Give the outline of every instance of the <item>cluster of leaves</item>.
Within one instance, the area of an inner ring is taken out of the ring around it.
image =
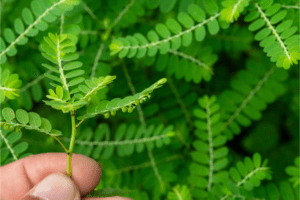
[[[295,158],[294,162],[294,166],[288,166],[286,169],[286,173],[290,175],[291,176],[290,181],[293,182],[294,187],[297,187],[299,185],[300,181],[299,166],[300,168],[300,157],[296,157],[298,158]]]
[[[191,175],[189,178],[189,182],[196,187],[202,189],[195,189],[194,193],[197,193],[199,198],[207,196],[205,190],[210,191],[213,183],[218,183],[224,181],[224,178],[226,178],[226,174],[222,170],[227,166],[228,162],[227,156],[228,152],[228,148],[223,146],[226,142],[226,137],[220,134],[221,130],[220,115],[219,111],[220,107],[216,102],[216,96],[212,96],[210,99],[208,96],[204,96],[204,97],[198,100],[198,102],[202,109],[195,109],[194,112],[197,118],[202,120],[195,120],[195,127],[198,129],[195,133],[200,140],[194,140],[193,145],[196,151],[191,153],[192,158],[195,162],[190,165],[190,169]]]
[[[22,11],[22,15],[23,21],[19,18],[15,19],[14,24],[15,31],[18,35],[17,39],[14,32],[11,28],[4,29],[3,34],[5,39],[9,45],[7,48],[5,43],[2,37],[0,40],[0,46],[1,50],[0,59],[2,64],[7,61],[6,53],[9,56],[13,56],[17,54],[17,50],[15,47],[16,44],[21,45],[25,45],[28,41],[28,37],[34,37],[41,31],[45,31],[48,27],[48,23],[54,22],[57,18],[57,16],[62,16],[66,11],[73,10],[71,9],[81,1],[77,0],[53,0],[55,1],[50,0],[40,1],[36,0],[31,2],[31,7],[32,11],[28,8],[24,8]],[[28,26],[25,30],[24,22]]]
[[[6,69],[2,71],[2,68],[0,68],[0,74],[1,78],[0,87],[0,103],[1,103],[5,100],[5,96],[6,97],[10,99],[15,99],[15,98],[20,95],[17,93],[18,89],[22,84],[22,82],[23,81],[19,80],[19,75],[17,74],[10,74],[10,70]]]
[[[98,125],[97,129],[93,132],[90,128],[86,128],[79,132],[83,133],[78,138],[75,143],[77,146],[74,151],[74,152],[90,156],[95,159],[100,159],[98,158],[106,159],[110,158],[114,153],[115,148],[118,156],[122,157],[127,156],[131,156],[135,152],[140,153],[144,151],[146,146],[151,149],[155,147],[160,148],[164,145],[170,144],[170,138],[174,136],[173,127],[171,126],[166,127],[162,124],[156,126],[152,125],[147,128],[143,127],[142,125],[138,126],[135,124],[122,124],[116,129],[115,134],[115,140],[110,140],[111,131],[108,125],[103,123]],[[65,138],[64,141],[70,141],[70,138]]]
[[[167,54],[158,54],[156,61],[155,66],[158,71],[166,70],[167,74],[171,76],[172,75],[176,77],[176,79],[183,79],[188,82],[192,81],[197,84],[204,80],[208,82],[211,78],[213,73],[211,67],[217,60],[217,55],[212,53],[212,48],[208,46],[203,47],[195,44],[196,45],[191,45],[187,48],[180,51],[172,50],[170,49]]]
[[[220,95],[219,102],[224,111],[222,117],[225,121],[222,128],[227,138],[232,139],[234,134],[240,134],[241,130],[240,126],[251,126],[251,120],[259,120],[262,116],[261,111],[267,107],[267,103],[271,103],[275,101],[277,97],[283,94],[285,90],[285,88],[282,82],[287,79],[288,74],[284,69],[274,68],[269,69],[264,63],[268,63],[267,59],[260,62],[260,63],[249,61],[246,64],[246,70],[240,70],[237,75],[236,78],[232,79],[230,83],[232,90],[226,90]]]
[[[116,40],[114,40],[110,46],[111,54],[113,55],[119,53],[119,57],[122,58],[127,56],[129,58],[135,57],[140,58],[144,57],[146,54],[151,57],[155,55],[159,52],[161,54],[166,54],[170,49],[175,50],[179,49],[182,46],[188,46],[192,43],[193,39],[193,30],[195,33],[195,41],[202,41],[205,37],[206,31],[204,25],[208,24],[207,25],[208,30],[211,35],[217,34],[219,30],[219,25],[216,19],[219,15],[215,7],[218,5],[211,5],[208,1],[204,1],[207,5],[207,11],[213,17],[206,19],[206,15],[204,11],[198,6],[194,4],[190,4],[188,8],[188,13],[182,12],[179,13],[177,19],[182,25],[182,26],[174,19],[168,19],[166,25],[162,24],[157,24],[154,31],[152,30],[148,32],[147,36],[148,40],[141,34],[137,33],[132,36],[128,36],[125,38],[119,38]],[[181,30],[183,25],[186,30]],[[171,36],[171,31],[175,35]],[[161,38],[160,40],[159,35]]]
[[[66,147],[70,143],[71,124],[68,118],[60,116],[58,112],[76,114],[77,130],[74,151],[91,157],[102,165],[103,178],[95,190],[88,196],[126,196],[136,200],[165,199],[175,200],[208,199],[292,200],[299,199],[299,160],[297,156],[299,135],[298,116],[298,68],[292,66],[297,64],[299,59],[299,3],[295,0],[128,0],[101,1],[91,0],[42,0],[22,1],[8,0],[1,3],[1,27],[4,31],[0,40],[1,77],[0,86],[0,101],[3,105],[0,124],[1,166],[34,153],[61,150],[56,140],[64,133],[62,141]],[[50,135],[43,146],[38,146],[38,139],[45,140],[44,135],[38,135],[36,131]],[[94,116],[104,115],[100,124]],[[162,89],[153,91],[167,82]],[[51,128],[56,126],[61,132]]]
[[[21,141],[23,142],[20,141],[22,137],[22,132],[11,131],[9,130],[5,130],[0,132],[0,138],[1,138],[0,143],[1,149],[0,147],[1,157],[0,164],[3,165],[10,163],[19,159],[33,154],[29,153],[25,153],[29,146],[27,142]]]
[[[5,129],[9,129],[12,131],[17,130],[15,131],[20,132],[21,128],[32,129],[45,133],[52,136],[57,136],[61,135],[61,132],[52,128],[51,123],[45,118],[40,117],[40,115],[34,112],[29,112],[29,113],[22,109],[18,109],[15,113],[11,108],[7,107],[2,109],[2,115],[0,125]],[[6,121],[1,121],[4,119]]]
[[[255,40],[261,41],[260,46],[264,48],[264,52],[266,52],[268,57],[271,57],[271,61],[276,63],[277,67],[282,67],[288,70],[292,64],[298,64],[298,60],[300,59],[299,48],[299,37],[296,33],[299,28],[296,26],[292,26],[293,24],[292,20],[283,20],[287,14],[287,10],[281,10],[281,6],[279,3],[273,4],[273,0],[262,0],[253,5],[253,10],[245,17],[245,21],[248,22],[254,21],[249,26],[249,31],[255,31],[260,30],[255,36]],[[265,25],[268,27],[260,29]],[[258,19],[256,18],[261,17]]]
[[[82,120],[88,118],[94,117],[95,115],[102,114],[107,118],[111,115],[115,115],[117,110],[122,109],[123,112],[127,112],[131,113],[135,107],[141,103],[142,103],[148,98],[150,98],[150,93],[152,93],[154,89],[156,89],[162,86],[167,80],[166,78],[165,78],[158,81],[149,87],[145,89],[141,92],[136,94],[133,96],[128,96],[122,99],[118,98],[113,99],[110,101],[106,100],[102,101],[97,105],[92,105],[87,108],[87,112],[88,113],[83,116],[78,117],[79,120]]]

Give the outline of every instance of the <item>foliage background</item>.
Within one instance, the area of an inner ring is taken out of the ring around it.
[[[196,151],[193,143],[199,139],[196,134],[198,128],[194,109],[201,109],[197,101],[205,95],[216,96],[221,107],[222,120],[229,113],[223,92],[231,89],[231,82],[237,79],[239,72],[252,68],[268,70],[275,66],[254,38],[256,33],[248,30],[250,23],[243,20],[250,11],[251,5],[244,10],[239,18],[226,29],[221,28],[214,36],[207,31],[205,39],[198,43],[194,38],[190,45],[177,50],[212,66],[214,74],[199,81],[186,81],[180,73],[170,74],[167,69],[171,70],[175,63],[168,63],[164,66],[166,58],[158,53],[153,57],[145,56],[141,58],[118,58],[118,55],[110,55],[109,45],[117,38],[140,33],[145,36],[159,23],[165,24],[169,18],[177,19],[178,12],[187,12],[189,4],[193,3],[203,7],[203,2],[199,0],[136,0],[126,1],[122,0],[104,1],[84,0],[71,11],[65,13],[63,32],[75,34],[78,38],[77,50],[80,55],[79,60],[83,62],[84,76],[88,78],[94,73],[95,77],[115,74],[118,78],[94,97],[93,102],[118,97],[124,97],[132,94],[126,73],[129,74],[136,91],[141,91],[164,76],[169,80],[163,87],[155,91],[150,98],[141,106],[146,126],[162,124],[166,127],[172,125],[176,135],[170,138],[170,144],[152,150],[152,156],[145,148],[141,153],[135,152],[120,156],[116,149],[112,156],[93,155],[94,149],[88,146],[76,144],[76,152],[94,157],[102,165],[103,173],[101,182],[97,188],[119,188],[126,193],[122,195],[138,199],[172,199],[172,192],[180,191],[183,199],[190,199],[188,193],[192,193],[193,199],[201,199],[188,179],[189,176],[194,176],[190,166],[193,162],[192,153]],[[289,70],[280,69],[278,76],[287,77],[273,87],[274,97],[261,112],[261,116],[244,126],[233,136],[227,133],[228,161],[226,171],[238,161],[258,152],[264,160],[268,157],[272,180],[263,180],[254,191],[256,199],[262,199],[259,193],[269,186],[270,182],[275,184],[279,191],[281,199],[296,199],[299,194],[298,186],[293,187],[293,183],[288,181],[290,177],[286,172],[287,166],[295,166],[294,160],[299,154],[299,66],[294,64]],[[18,73],[23,84],[18,92],[20,96],[13,100],[7,99],[1,104],[2,108],[9,106],[15,110],[21,108],[27,111],[37,112],[40,116],[49,119],[54,127],[63,133],[63,138],[70,138],[71,123],[68,115],[47,106],[43,101],[51,86],[43,74],[48,72],[41,64],[46,62],[38,47],[48,33],[58,33],[61,29],[61,22],[59,18],[54,22],[49,24],[49,28],[30,38],[26,45],[17,46],[18,52],[16,56],[8,57],[8,62],[1,64],[1,69],[9,69],[11,73]],[[108,129],[112,141],[117,130],[128,130],[128,133],[142,124],[137,108],[132,113],[120,113],[107,119],[101,116],[87,120],[80,127],[77,136],[78,140],[93,140],[92,135]],[[20,153],[19,158],[32,154],[48,152],[62,152],[62,147],[52,138],[38,132],[23,129],[21,138],[14,139],[12,146],[25,142],[29,146]],[[19,17],[23,8],[30,7],[31,1],[1,0],[1,30],[14,26],[14,20]],[[274,0],[281,5],[281,9],[289,11],[285,19],[291,19],[299,32],[299,3],[295,0]],[[14,161],[1,138],[1,165]],[[180,70],[190,71],[193,62],[176,55],[182,60],[176,64]],[[293,195],[287,197],[281,183],[288,183]],[[177,184],[187,186],[187,191],[181,188],[172,190]],[[2,130],[3,137],[7,137],[11,132],[7,130]],[[222,1],[218,0],[219,13],[223,7]],[[167,54],[171,61],[175,57]],[[79,115],[84,113],[84,109],[80,109]],[[64,140],[64,145],[68,145],[68,139]],[[180,199],[177,194],[174,199]],[[294,181],[299,179],[299,174]],[[249,3],[254,4],[256,0]]]

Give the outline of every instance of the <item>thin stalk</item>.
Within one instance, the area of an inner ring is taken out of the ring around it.
[[[165,185],[157,168],[155,160],[151,149],[146,145],[148,153],[148,156],[150,160],[150,162],[152,166],[154,173],[158,180],[161,186],[161,188],[164,192],[165,188]],[[122,60],[122,65],[121,65],[124,72],[125,76],[127,80],[128,85],[133,95],[137,94],[136,93],[135,88],[132,82],[131,78],[129,74],[126,66],[124,62]],[[140,103],[138,106],[137,104],[138,115],[139,113],[139,119],[144,128],[144,133],[145,135],[147,125],[145,119],[144,114],[142,110]]]
[[[71,138],[70,145],[67,157],[67,176],[70,177],[71,177],[71,164],[72,156],[74,149],[74,147],[76,132],[75,115],[75,111],[73,111],[71,112],[72,128],[72,134]]]
[[[65,151],[67,154],[68,152],[68,151],[64,145],[62,143],[56,136],[51,136],[58,141],[61,145]]]
[[[80,124],[84,121],[84,119],[82,120],[76,125],[76,130],[78,128]]]

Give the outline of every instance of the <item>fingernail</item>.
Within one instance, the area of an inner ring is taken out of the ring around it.
[[[28,193],[22,200],[36,200],[34,199],[41,200],[80,200],[80,196],[78,191],[73,181],[67,176],[61,173],[55,173],[48,176],[39,183],[30,191]]]

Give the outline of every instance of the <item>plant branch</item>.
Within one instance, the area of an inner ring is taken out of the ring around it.
[[[58,141],[65,151],[67,154],[68,152],[68,151],[64,145],[62,143],[56,136],[51,136]]]
[[[83,119],[75,126],[76,130],[85,119]]]
[[[207,189],[209,192],[211,189],[211,188],[213,181],[213,172],[214,168],[213,164],[214,159],[213,150],[213,135],[211,127],[210,110],[210,103],[211,102],[207,101],[206,110],[207,128],[208,133],[209,151],[209,173]]]
[[[120,174],[126,172],[133,171],[131,170],[136,170],[149,167],[151,166],[151,162],[145,162],[147,163],[138,164],[140,165],[135,165],[127,167],[112,171],[111,173],[112,175],[115,174]],[[166,158],[167,159],[161,160],[156,162],[157,165],[163,163],[168,162],[179,159],[183,158],[183,155],[181,154],[176,154],[178,155],[174,155]]]
[[[170,88],[174,95],[184,115],[189,126],[192,128],[194,127],[192,120],[187,108],[186,107],[186,106],[182,100],[181,97],[176,88],[171,77],[169,76],[167,76],[168,80],[168,85],[169,83]]]
[[[153,46],[157,46],[163,43],[165,43],[182,36],[183,35],[189,33],[199,27],[203,26],[213,20],[214,20],[222,14],[218,13],[213,16],[194,26],[193,26],[190,28],[175,35],[170,37],[163,40],[160,40],[156,42],[154,42],[140,46],[141,45],[131,46],[120,46],[119,45],[118,50],[127,49],[138,49],[149,48]]]
[[[118,23],[124,15],[133,4],[134,2],[134,0],[131,0],[129,4],[122,10],[114,21],[112,25],[111,24],[111,28],[117,25]]]
[[[66,78],[63,71],[62,63],[60,55],[61,54],[60,49],[60,38],[58,38],[57,41],[57,55],[59,70],[61,76],[60,77],[62,81],[63,86],[68,92],[69,90],[67,83]]]
[[[170,48],[168,52],[178,56],[180,56],[204,68],[212,74],[213,73],[211,68],[206,65],[206,64],[195,58],[191,56],[175,50],[171,49]]]
[[[164,189],[164,183],[158,170],[156,165],[155,160],[153,156],[152,150],[146,145],[148,154],[152,168],[153,168],[155,175],[157,178],[162,188]],[[121,65],[124,72],[125,76],[127,80],[127,82],[133,95],[137,94],[136,93],[135,88],[132,83],[131,78],[126,67],[125,63],[122,60],[122,65]],[[138,112],[139,116],[139,119],[144,128],[144,135],[146,132],[146,127],[147,127],[144,116],[142,109],[140,105],[141,104],[137,105]]]
[[[63,29],[64,21],[64,15],[61,15],[61,19],[60,30],[60,37],[63,33]]]
[[[35,130],[46,134],[52,136],[54,135],[49,131],[47,131],[43,129],[37,128],[39,127],[29,125],[16,123],[12,122],[6,122],[0,121],[0,126],[4,124],[11,125],[14,127],[23,127],[27,129]]]
[[[291,62],[291,56],[288,51],[287,48],[281,38],[277,32],[275,27],[271,24],[271,21],[267,18],[266,14],[262,11],[261,7],[256,3],[255,5],[261,16],[267,24],[267,26],[272,32],[278,42],[279,42],[281,47],[286,55]]]
[[[90,74],[90,79],[91,79],[95,76],[95,72],[100,59],[100,57],[102,53],[104,47],[104,43],[101,43],[97,52],[94,62],[92,69],[91,76]]]
[[[127,145],[131,144],[146,143],[152,141],[154,141],[169,137],[171,137],[167,134],[163,134],[165,135],[154,136],[146,138],[135,139],[131,140],[117,141],[86,141],[76,140],[75,143],[80,145],[97,146],[112,146]],[[68,141],[69,141],[69,138],[66,138],[63,140]]]
[[[72,155],[74,150],[74,146],[76,134],[75,116],[75,111],[72,111],[71,113],[72,129],[72,133],[69,149],[67,157],[67,173],[68,177],[71,177],[71,165]]]
[[[93,12],[87,5],[84,1],[81,1],[81,2],[83,5],[85,10],[93,19],[97,21],[99,19],[97,17]]]
[[[296,9],[300,10],[300,6],[298,5],[281,5],[282,8],[289,9]]]

